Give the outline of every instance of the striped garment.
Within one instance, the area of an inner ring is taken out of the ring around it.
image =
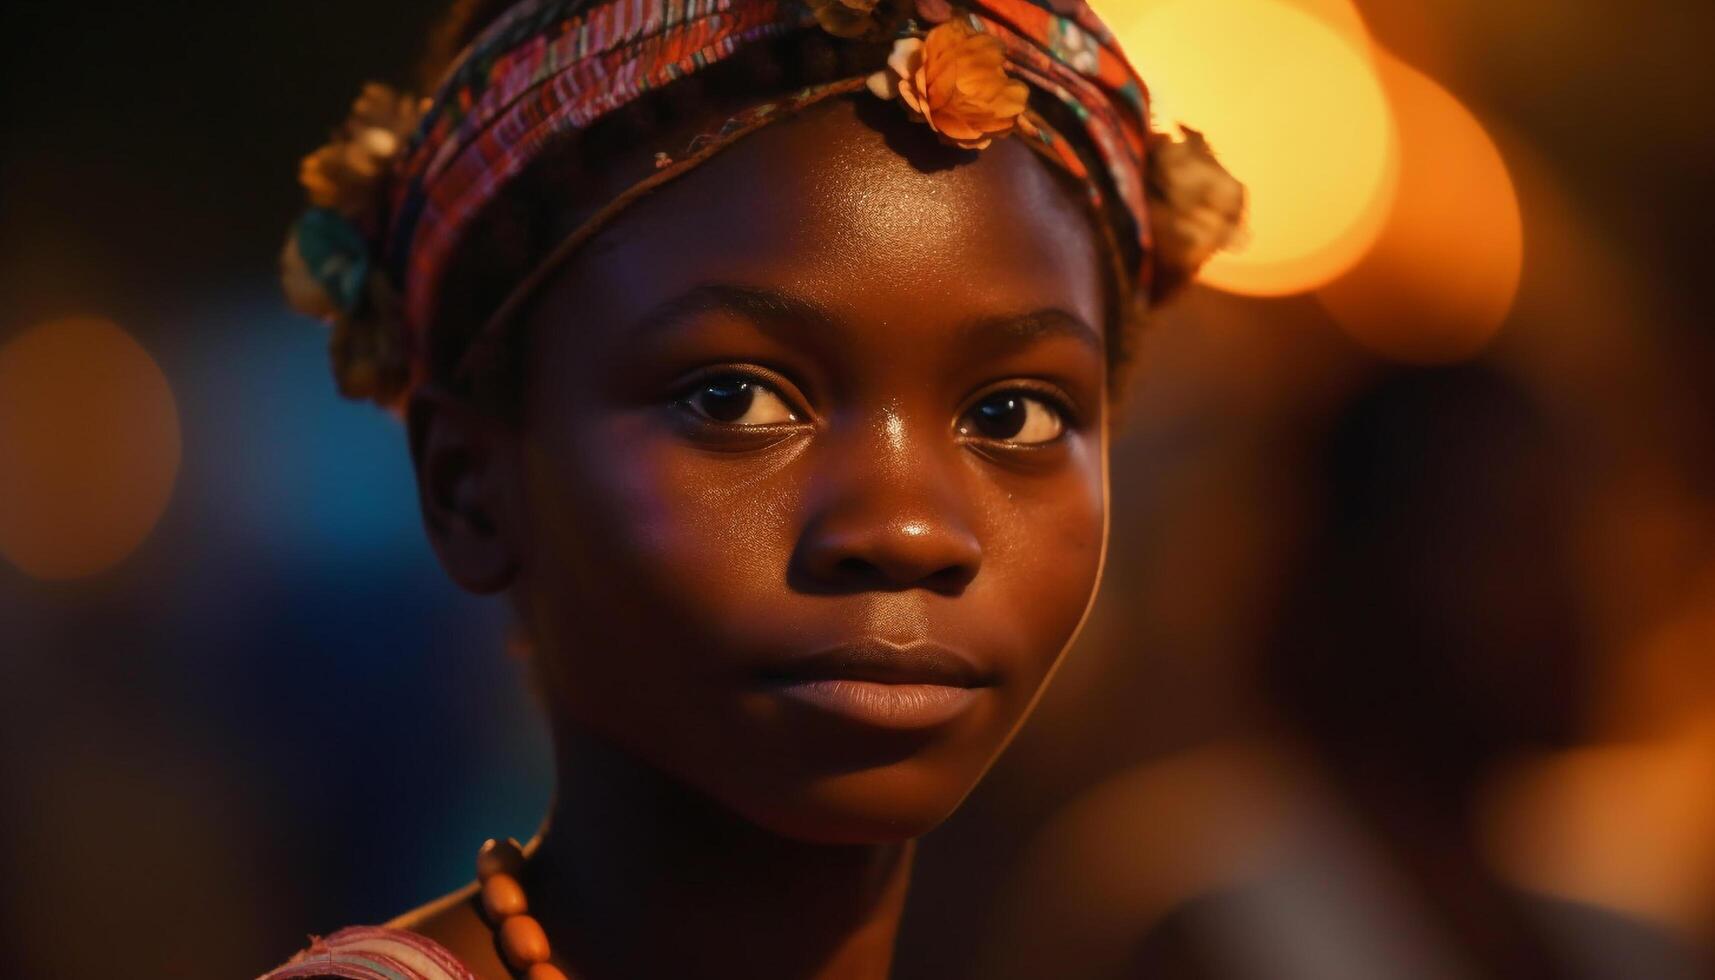
[[[311,945],[280,967],[263,975],[257,980],[309,980],[313,978],[337,978],[341,980],[478,980],[475,974],[442,946],[420,935],[396,929],[363,926],[347,928],[324,938],[312,937]]]

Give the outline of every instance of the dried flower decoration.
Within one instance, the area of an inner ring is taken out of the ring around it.
[[[379,84],[367,84],[354,103],[349,117],[330,142],[304,158],[300,166],[300,180],[313,206],[328,208],[355,220],[368,216],[379,206],[378,189],[420,117],[422,107],[418,100]]]
[[[933,28],[923,38],[909,37],[896,40],[885,69],[869,77],[868,88],[879,97],[900,100],[915,119],[929,125],[943,141],[966,149],[983,149],[997,136],[1007,136],[1015,130],[1031,131],[1023,115],[1029,91],[1026,85],[1005,72],[1005,49],[1000,39],[976,29],[966,18],[955,18]]]
[[[1150,224],[1158,268],[1166,275],[1162,288],[1188,279],[1218,251],[1242,246],[1244,238],[1243,220],[1246,198],[1245,187],[1220,164],[1202,133],[1181,125],[1185,138],[1176,141],[1166,134],[1157,134],[1149,149],[1148,191],[1151,199]]]
[[[873,40],[884,40],[895,35],[913,9],[913,0],[808,0],[808,5],[820,27],[834,36],[850,39]]]
[[[384,208],[388,180],[408,138],[420,119],[423,102],[373,82],[365,86],[353,105],[349,117],[330,142],[303,159],[298,176],[312,206],[293,227],[281,255],[281,283],[292,308],[330,323],[333,329],[330,345],[334,372],[343,395],[390,403],[403,391],[409,373],[395,290],[377,272],[367,229],[375,227]]]

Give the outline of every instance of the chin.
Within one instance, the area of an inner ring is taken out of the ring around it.
[[[780,797],[760,805],[737,807],[743,816],[758,826],[780,836],[809,843],[835,845],[902,843],[926,834],[948,819],[975,785],[979,774],[957,775],[908,762],[821,778],[810,784],[792,788]]]

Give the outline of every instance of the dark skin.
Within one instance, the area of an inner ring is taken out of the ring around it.
[[[1098,581],[1106,535],[1107,293],[1098,234],[1077,189],[1013,139],[951,158],[924,144],[926,128],[837,98],[751,136],[630,208],[559,271],[526,317],[531,347],[522,418],[507,422],[430,387],[410,407],[411,438],[427,526],[443,566],[466,590],[508,594],[528,632],[556,743],[557,799],[524,875],[525,890],[563,968],[580,976],[885,978],[909,877],[911,842],[953,812],[1022,723],[1083,619]],[[487,979],[508,976],[466,890],[398,921],[443,942]],[[890,673],[889,651],[926,645],[959,668],[955,680],[919,688]],[[778,675],[817,651],[856,649],[873,655],[824,684],[785,686]]]

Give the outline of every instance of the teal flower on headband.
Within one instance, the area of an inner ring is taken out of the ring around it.
[[[304,313],[326,319],[356,313],[368,294],[367,282],[372,266],[369,244],[360,230],[339,214],[327,208],[311,208],[292,227],[281,261],[282,282],[292,306]]]
[[[397,299],[373,260],[369,244],[357,226],[330,208],[311,208],[293,226],[281,255],[281,281],[289,303],[298,311],[318,318],[331,325],[330,352],[335,377],[343,395],[394,405],[405,389],[409,373],[405,339],[398,317]]]
[[[282,262],[282,278],[293,307],[324,319],[354,315],[369,295],[374,246],[363,230],[376,226],[392,171],[423,111],[422,101],[378,83],[365,84],[343,125],[334,132],[330,141],[302,159],[298,175],[311,207],[293,227]]]
[[[348,396],[394,404],[405,389],[409,374],[406,338],[395,291],[378,262],[371,233],[380,226],[395,168],[425,108],[421,100],[374,83],[364,86],[347,119],[327,143],[302,159],[298,176],[311,206],[292,227],[280,258],[282,284],[290,305],[299,311],[323,320],[332,327],[329,341],[332,364],[341,391]]]

